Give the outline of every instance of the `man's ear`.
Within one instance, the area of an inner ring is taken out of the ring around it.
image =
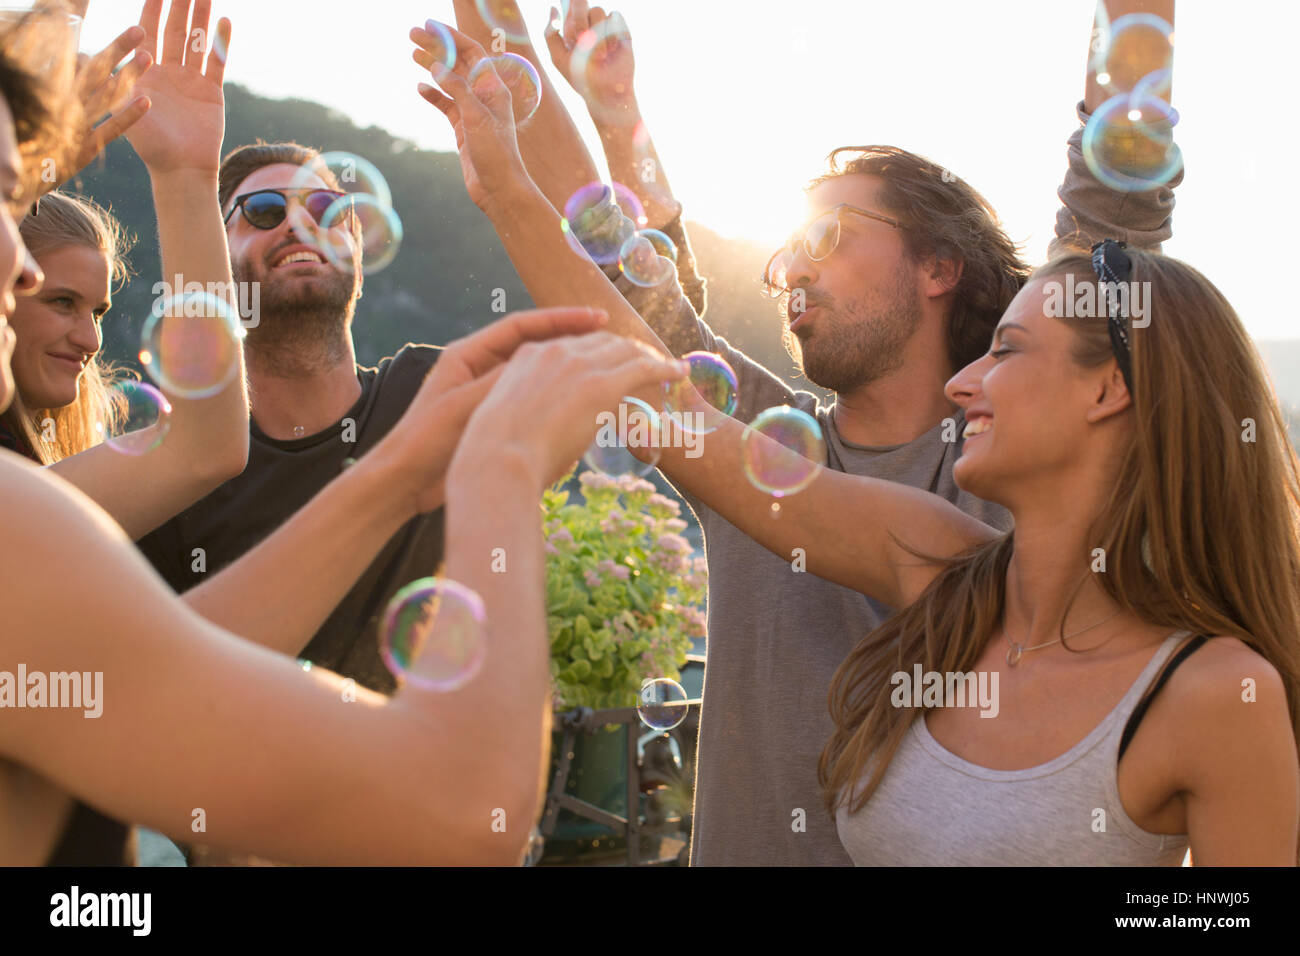
[[[1112,360],[1107,364],[1108,371],[1104,378],[1099,379],[1092,406],[1087,412],[1086,419],[1089,423],[1098,423],[1129,408],[1132,404],[1132,397],[1117,361]]]
[[[964,262],[956,256],[942,257],[935,255],[925,259],[925,265],[929,275],[924,287],[924,293],[929,297],[934,298],[953,291],[959,283],[964,267]]]

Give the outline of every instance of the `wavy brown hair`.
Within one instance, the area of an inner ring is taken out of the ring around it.
[[[837,147],[827,158],[829,171],[809,184],[809,189],[843,175],[868,174],[882,179],[881,204],[902,220],[901,232],[908,255],[915,261],[930,257],[962,263],[962,274],[954,291],[947,331],[948,353],[954,370],[962,368],[984,354],[998,321],[1029,275],[1030,267],[1021,259],[1017,246],[1006,234],[992,205],[966,182],[927,158],[893,146],[872,145]]]
[[[1113,492],[1092,525],[1094,545],[1105,549],[1109,567],[1097,582],[1119,606],[1151,625],[1238,638],[1266,659],[1282,676],[1295,735],[1300,738],[1300,471],[1282,415],[1257,352],[1234,310],[1216,287],[1192,267],[1161,254],[1131,250],[1133,282],[1149,282],[1149,325],[1132,329],[1132,435],[1113,480]],[[870,775],[848,804],[857,813],[873,794],[912,721],[924,711],[890,705],[890,675],[919,663],[925,671],[969,671],[1002,620],[1006,571],[1014,548],[1013,532],[955,557],[928,559],[944,567],[919,598],[862,639],[835,673],[828,700],[835,730],[820,756],[819,775],[828,811],[834,814],[850,786]],[[1071,355],[1081,367],[1092,368],[1114,359],[1105,321],[1063,318],[1076,334]],[[1075,276],[1076,282],[1096,282],[1088,256],[1071,255],[1042,266],[1032,278]],[[1080,585],[1088,574],[1091,547],[1079,555]],[[1254,441],[1242,440],[1250,419],[1254,424]]]
[[[44,8],[0,24],[0,93],[5,99],[13,118],[16,139],[23,166],[21,173],[24,197],[31,202],[40,194],[43,177],[48,169],[67,172],[75,153],[76,131],[82,120],[82,110],[74,94],[72,82],[76,66],[75,51],[69,41],[66,17],[71,8],[57,1],[46,4]]]

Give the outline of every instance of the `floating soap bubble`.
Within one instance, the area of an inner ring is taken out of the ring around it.
[[[434,43],[425,51],[433,56],[435,62],[442,64],[446,69],[450,70],[454,68],[457,57],[456,45],[451,33],[447,26],[437,21],[430,19],[424,25],[425,31],[433,36]]]
[[[140,361],[152,379],[173,395],[189,399],[207,398],[223,390],[238,375],[244,330],[235,311],[225,299],[206,292],[193,291],[158,300],[142,329]]]
[[[642,477],[653,471],[661,457],[661,421],[656,411],[643,401],[630,396],[623,396],[617,412],[603,412],[598,419],[599,429],[595,439],[583,457],[583,462],[591,469],[613,477],[629,474]],[[646,457],[644,461],[632,452],[633,447]]]
[[[685,431],[695,434],[706,434],[716,430],[716,416],[710,409],[730,416],[737,407],[737,376],[731,366],[720,356],[706,351],[695,351],[680,357],[690,364],[689,382],[685,380],[668,383],[664,411]],[[701,399],[709,408],[702,408]]]
[[[369,245],[377,249],[387,249],[392,243],[392,221],[381,212],[392,208],[391,188],[377,167],[364,158],[348,152],[333,151],[321,154],[303,163],[291,179],[289,189],[294,190],[328,189],[341,191],[351,197],[362,221],[362,246]],[[319,198],[300,192],[303,202],[290,202],[287,214],[292,231],[301,243],[318,252],[326,262],[343,272],[351,272],[358,243],[346,227],[332,229],[324,224],[327,215],[332,214],[334,226],[347,226],[339,210],[348,208],[326,198],[323,209]],[[366,225],[377,234],[372,237],[365,237]],[[395,233],[400,244],[400,221]],[[364,207],[373,207],[376,211],[368,214]],[[383,255],[373,255],[374,260],[382,259]]]
[[[660,230],[644,229],[629,237],[620,250],[618,260],[620,271],[635,285],[648,288],[659,285],[671,278],[676,272],[677,249],[671,239]]]
[[[801,410],[786,406],[778,406],[761,412],[745,430],[741,439],[743,465],[747,479],[759,490],[778,498],[794,494],[804,489],[814,479],[818,468],[826,461],[826,450],[821,428],[815,418]],[[772,442],[784,447],[775,447]]]
[[[392,208],[381,205],[376,197],[367,195],[341,197],[322,215],[321,226],[333,240],[323,247],[331,263],[341,271],[351,272],[359,245],[363,273],[368,275],[380,271],[392,263],[400,249],[404,233],[400,218]]]
[[[635,111],[630,109],[632,92],[632,50],[630,33],[621,14],[615,11],[604,20],[579,34],[570,61],[569,73],[575,88],[582,96],[590,112],[609,122],[628,125],[636,120]]]
[[[1147,95],[1159,95],[1169,90],[1172,73],[1174,41],[1173,28],[1168,22],[1152,14],[1139,13],[1122,16],[1110,24],[1100,51],[1094,59],[1097,82],[1110,93],[1133,92],[1144,86]]]
[[[565,203],[561,227],[570,246],[576,253],[590,258],[599,265],[612,265],[618,261],[619,253],[625,243],[647,220],[643,206],[632,191],[620,183],[607,184],[595,182],[581,187]]]
[[[380,633],[381,656],[398,681],[437,692],[453,691],[468,683],[481,669],[486,653],[486,614],[484,604],[476,592],[450,579],[429,577],[414,581],[396,593],[387,606]]]
[[[476,0],[477,11],[489,29],[495,34],[498,29],[502,32],[498,35],[508,43],[520,44],[528,41],[527,30],[517,4],[511,0]]]
[[[688,698],[684,689],[677,681],[667,678],[648,679],[643,683],[638,694],[637,712],[642,722],[654,730],[669,731],[681,724],[689,712]]]
[[[507,53],[499,56],[481,59],[471,70],[468,81],[472,89],[479,90],[479,79],[489,72],[495,72],[510,92],[513,116],[516,125],[522,124],[534,115],[540,105],[542,92],[540,77],[537,70],[526,58],[514,53]]]
[[[1165,184],[1182,169],[1181,152],[1173,138],[1173,130],[1178,118],[1176,111],[1158,97],[1124,93],[1107,100],[1090,117],[1083,134],[1082,151],[1089,169],[1097,179],[1114,189],[1127,192],[1150,190]]]
[[[125,379],[111,385],[107,393],[108,415],[93,424],[97,443],[102,442],[119,453],[132,456],[143,455],[155,448],[162,442],[170,428],[171,405],[158,389],[146,383]]]
[[[385,178],[375,165],[362,157],[348,152],[330,150],[302,163],[291,179],[290,189],[335,188],[351,195],[372,195],[382,206],[391,207],[392,201],[391,190]]]

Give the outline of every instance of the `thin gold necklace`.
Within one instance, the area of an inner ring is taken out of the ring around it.
[[[1051,641],[1028,647],[1021,643],[1012,641],[1007,632],[1004,618],[1003,633],[1005,638],[1010,646],[1006,654],[1006,662],[1009,667],[1015,667],[1025,653],[1047,647],[1077,636],[1103,624],[1117,617],[1123,608],[1108,617],[1071,634],[1063,636]]]

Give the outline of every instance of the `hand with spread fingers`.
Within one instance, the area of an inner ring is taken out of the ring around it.
[[[470,198],[480,209],[507,196],[511,190],[531,182],[519,152],[509,89],[493,69],[482,70],[471,85],[469,77],[475,66],[488,56],[480,44],[453,28],[430,21],[425,28],[414,28],[409,37],[416,45],[412,58],[428,70],[441,89],[422,83],[417,87],[420,95],[444,114],[453,126],[464,179]],[[443,44],[437,33],[443,32],[451,37],[456,49],[454,68],[448,70],[441,59]]]
[[[140,23],[143,50],[155,58],[154,66],[135,83],[135,94],[147,98],[152,108],[127,134],[127,138],[153,174],[193,169],[215,172],[218,167],[225,120],[222,86],[231,33],[230,20],[220,20],[214,33],[209,33],[210,0],[173,0],[165,22],[161,23],[163,0],[145,0]]]

